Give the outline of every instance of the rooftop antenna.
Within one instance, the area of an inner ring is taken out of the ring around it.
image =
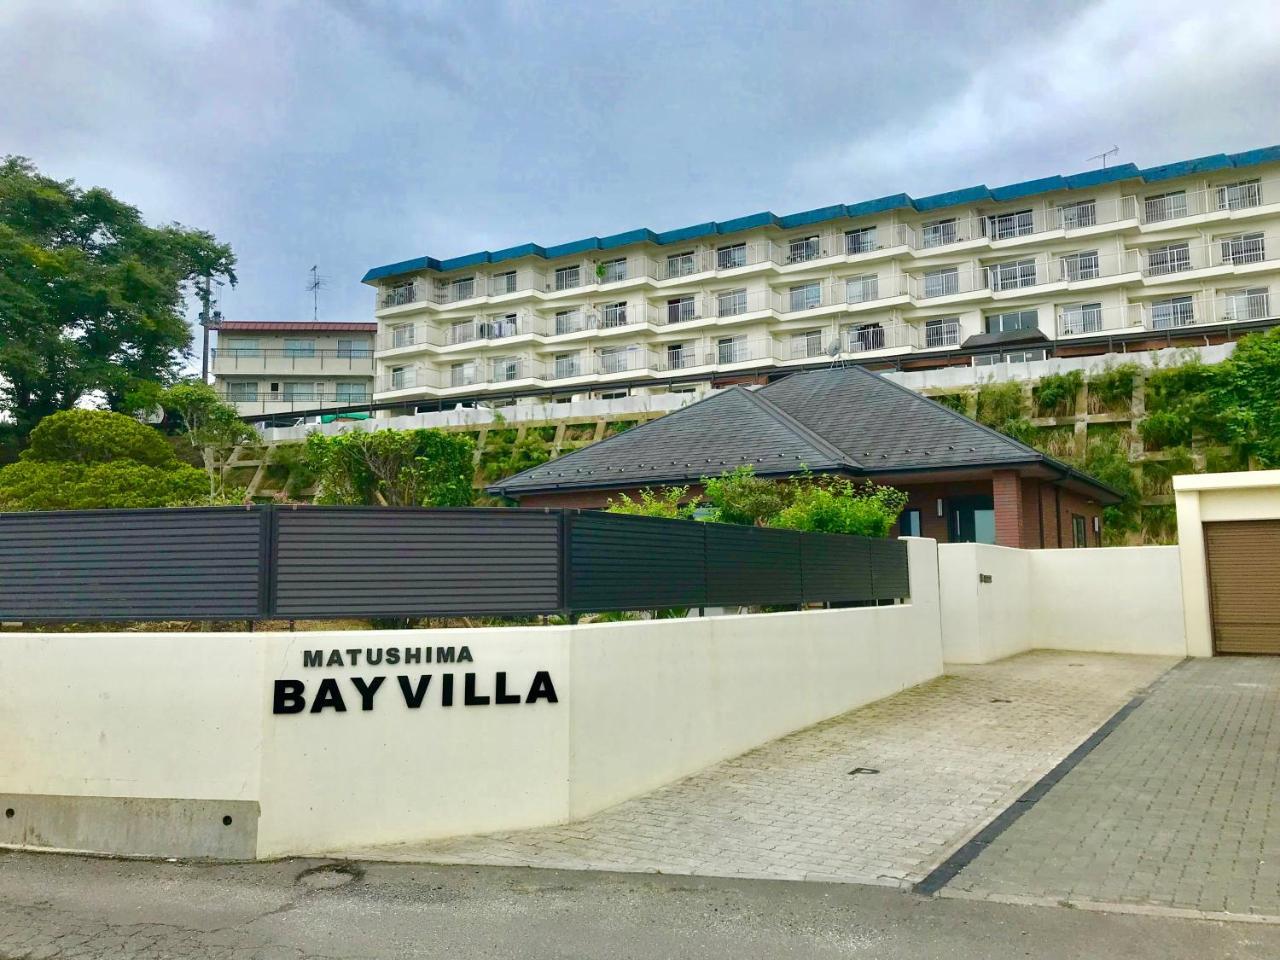
[[[1113,147],[1104,151],[1099,154],[1087,158],[1086,162],[1094,160],[1100,160],[1102,169],[1106,169],[1108,158],[1117,155],[1119,151],[1118,145],[1113,145]]]
[[[328,279],[318,273],[318,265],[313,265],[310,269],[310,279],[307,286],[307,290],[313,294],[313,322],[318,321],[318,294],[321,289],[327,287]]]
[[[832,340],[827,346],[825,351],[827,355],[832,361],[828,369],[844,369],[846,365],[838,340]]]

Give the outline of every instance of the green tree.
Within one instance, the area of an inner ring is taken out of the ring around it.
[[[1231,357],[1221,364],[1207,391],[1209,401],[1215,411],[1226,440],[1244,455],[1255,459],[1264,468],[1280,468],[1280,327],[1261,334],[1251,334],[1241,339]]]
[[[356,431],[330,436],[311,432],[305,444],[304,461],[316,479],[316,502],[322,504],[354,504],[404,506],[468,506],[474,501],[472,484],[474,444],[470,437],[431,429],[402,431],[396,430]]]
[[[101,398],[113,411],[127,408],[126,397],[147,381],[173,380],[192,339],[184,314],[187,300],[199,278],[235,283],[233,254],[209,233],[176,225],[148,227],[138,210],[99,188],[85,189],[41,175],[28,159],[10,156],[0,161],[0,410],[12,415],[14,432],[21,441],[46,415],[73,408],[88,397]]]
[[[193,448],[201,451],[209,481],[209,494],[211,499],[225,495],[227,465],[231,453],[239,443],[257,439],[256,431],[240,418],[234,407],[222,401],[211,386],[201,380],[189,380],[173,385],[159,394],[159,402],[166,412],[175,416],[181,423],[185,437]]]
[[[747,525],[764,525],[789,504],[794,486],[755,476],[751,465],[742,465],[715,478],[703,478],[704,499],[713,509],[707,519],[717,522]]]

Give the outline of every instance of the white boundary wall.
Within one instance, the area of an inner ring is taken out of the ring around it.
[[[549,824],[586,815],[797,730],[941,675],[943,661],[935,543],[913,538],[908,541],[912,597],[909,605],[562,627],[321,633],[193,634],[0,634],[6,669],[0,673],[0,794],[52,798],[67,808],[67,798],[150,798],[257,802],[256,855],[321,854],[344,848]],[[303,668],[304,650],[465,645],[474,663]],[[505,671],[514,691],[525,692],[537,670],[554,679],[559,702],[463,706],[462,674],[476,673],[480,692],[494,694],[495,671]],[[322,678],[337,679],[347,710],[275,715],[272,711],[275,680],[302,679],[311,704]],[[434,676],[423,706],[410,710],[398,687],[397,674]],[[388,676],[366,712],[349,679]],[[127,853],[135,835],[59,844]],[[441,706],[440,685],[445,672],[456,676],[455,706]],[[80,822],[77,836],[103,838],[108,829]]]
[[[1096,652],[1179,656],[1198,655],[1199,651],[1189,648],[1183,613],[1179,546],[1162,546],[1045,550],[1024,550],[977,544],[940,544],[939,561],[944,659],[954,663],[984,663],[1032,649],[1057,649]]]

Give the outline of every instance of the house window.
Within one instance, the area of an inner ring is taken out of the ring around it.
[[[475,295],[475,281],[474,277],[456,278],[449,284],[448,293],[448,301],[454,301],[473,298]]]
[[[1078,252],[1063,256],[1060,260],[1061,271],[1061,279],[1068,282],[1093,279],[1100,276],[1100,264],[1097,250]]]
[[[878,249],[877,238],[877,230],[875,226],[847,230],[845,234],[846,255],[852,255],[872,252]]]
[[[717,359],[719,364],[727,364],[745,361],[748,357],[748,349],[745,336],[737,336],[717,339]]]
[[[903,511],[900,518],[900,536],[917,537],[922,536],[922,511],[913,507]]]
[[[1252,232],[1221,238],[1220,242],[1223,263],[1236,265],[1260,262],[1265,259],[1264,237],[1262,232]]]
[[[491,317],[480,324],[480,339],[498,339],[513,336],[518,333],[518,315],[513,313]]]
[[[789,298],[790,312],[796,312],[815,308],[821,305],[821,284],[817,281],[790,287],[789,292]]]
[[[1148,253],[1147,262],[1147,274],[1152,275],[1160,275],[1184,271],[1191,269],[1189,242],[1183,241],[1152,248]]]
[[[1034,309],[1023,310],[987,315],[984,319],[986,333],[1000,333],[1023,330],[1034,330],[1038,328],[1038,312]]]
[[[933,348],[957,345],[959,341],[959,317],[954,317],[928,320],[925,324],[925,347]]]
[[[1250,288],[1229,291],[1224,295],[1223,319],[1235,321],[1263,319],[1269,315],[1268,292],[1267,288]]]
[[[371,356],[372,352],[367,341],[359,341],[348,339],[338,339],[336,346],[336,356],[340,358],[367,358]]]
[[[519,379],[523,376],[523,363],[520,357],[505,357],[495,359],[491,361],[492,380],[496,382],[506,382]]]
[[[469,386],[475,384],[477,380],[476,364],[472,362],[460,362],[451,364],[450,369],[450,387],[456,387]]]
[[[957,242],[958,236],[958,225],[955,217],[931,221],[922,224],[921,232],[922,236],[922,246],[926,248],[941,246]]]
[[[575,265],[573,266],[559,267],[555,269],[554,276],[554,280],[555,290],[560,291],[575,288],[580,285],[580,266]]]
[[[224,347],[220,344],[218,351],[233,359],[252,357],[261,357],[262,353],[259,347],[259,341],[255,339],[233,338],[228,338]]]
[[[989,287],[994,291],[1013,289],[1034,285],[1037,281],[1036,261],[1033,257],[1019,260],[987,266]]]
[[[634,348],[626,347],[608,347],[600,349],[598,353],[600,372],[605,374],[622,372],[631,368],[630,359]]]
[[[819,237],[817,235],[789,240],[787,262],[792,263],[804,262],[819,258],[821,254]]]
[[[791,359],[808,358],[821,356],[823,351],[822,333],[819,329],[791,335],[790,352]]]
[[[1144,200],[1144,222],[1154,222],[1177,218],[1186,216],[1188,211],[1186,191],[1175,191],[1167,193],[1148,196]]]
[[[1096,209],[1096,201],[1091,199],[1062,204],[1058,207],[1062,225],[1065,230],[1070,230],[1093,226],[1097,224]]]
[[[310,402],[322,399],[323,395],[323,385],[299,381],[285,381],[283,385],[283,397],[287,402],[306,401]]]
[[[971,363],[974,367],[991,366],[996,365],[1002,362],[1002,355],[998,353],[992,354],[973,355]]]
[[[979,496],[952,497],[947,503],[949,534],[950,542],[970,542],[995,544],[995,522],[993,496]]]
[[[993,240],[998,240],[1030,234],[1034,232],[1034,218],[1032,210],[1024,210],[1011,213],[989,216],[985,219],[988,237]]]
[[[747,312],[747,292],[745,288],[716,293],[716,300],[717,316],[722,317],[739,315]]]
[[[690,321],[696,318],[696,305],[694,296],[687,295],[676,298],[672,298],[667,301],[667,324]]]
[[[394,390],[403,389],[409,385],[409,368],[405,366],[395,366],[390,369],[389,376],[390,387]]]
[[[516,292],[517,286],[517,271],[509,271],[493,275],[495,276],[491,277],[490,285],[491,295],[500,295]]]
[[[624,301],[607,304],[602,308],[601,321],[601,326],[606,328],[624,326],[628,323],[627,314],[627,303]]]
[[[576,310],[564,310],[555,312],[555,331],[556,335],[572,333],[584,329],[583,318],[581,312]]]
[[[846,349],[851,352],[857,352],[880,349],[884,348],[886,344],[884,328],[878,323],[869,323],[846,328]]]
[[[253,381],[229,381],[227,385],[226,394],[228,400],[232,402],[255,402],[258,398],[258,383]]]
[[[1150,306],[1152,328],[1157,329],[1168,329],[1195,324],[1193,297],[1186,295],[1152,302]]]
[[[878,299],[878,274],[867,274],[846,279],[846,302],[850,304],[861,303]]]
[[[392,328],[392,345],[396,348],[412,345],[415,343],[415,329],[413,324],[401,324]]]
[[[681,253],[668,255],[666,262],[666,278],[692,275],[696,270],[695,254],[692,250]]]
[[[924,274],[924,297],[929,298],[954,294],[959,292],[959,268],[952,266],[931,271]]]
[[[666,351],[667,369],[680,369],[694,365],[694,351],[684,344],[674,343],[667,345]]]
[[[575,353],[557,354],[554,360],[555,378],[564,378],[578,376],[580,373],[579,354]]]
[[[1084,548],[1088,546],[1087,539],[1087,531],[1086,518],[1081,515],[1072,513],[1071,517],[1073,536],[1073,547],[1078,548]]]
[[[1258,206],[1262,203],[1261,188],[1260,180],[1252,179],[1231,184],[1223,185],[1216,189],[1217,199],[1218,210],[1235,210]]]
[[[360,382],[339,382],[335,385],[335,401],[341,404],[365,403],[369,401],[368,386]]]
[[[1061,334],[1065,335],[1100,332],[1103,326],[1101,302],[1064,305],[1061,309],[1059,318]]]
[[[596,395],[598,399],[605,400],[623,399],[628,396],[628,390],[616,390],[614,391],[604,391],[600,392]]]
[[[454,344],[466,342],[477,338],[477,325],[472,321],[458,321],[450,324],[449,337],[449,343]]]
[[[738,243],[722,247],[717,249],[717,269],[723,270],[744,267],[747,263],[746,243]]]
[[[297,339],[289,338],[284,340],[284,355],[291,358],[310,358],[315,356],[315,339]]]
[[[412,281],[392,286],[385,292],[383,300],[383,306],[387,307],[401,305],[415,301],[415,285]]]
[[[627,279],[627,262],[624,257],[601,263],[598,275],[600,283],[608,283],[619,282]]]

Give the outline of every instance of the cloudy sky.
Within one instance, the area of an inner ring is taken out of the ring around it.
[[[51,175],[108,187],[156,221],[174,220],[212,230],[239,256],[240,286],[221,297],[227,319],[308,319],[307,270],[315,263],[330,282],[320,301],[320,319],[371,319],[373,293],[358,282],[367,267],[425,254],[444,257],[531,241],[549,244],[643,226],[665,229],[767,209],[783,213],[903,191],[918,195],[984,182],[991,185],[1090,168],[1089,156],[1118,144],[1120,160],[1145,165],[1280,142],[1280,5],[1249,0],[1133,2],[804,2],[532,2],[528,0],[278,0],[0,0],[0,153],[25,154]]]

